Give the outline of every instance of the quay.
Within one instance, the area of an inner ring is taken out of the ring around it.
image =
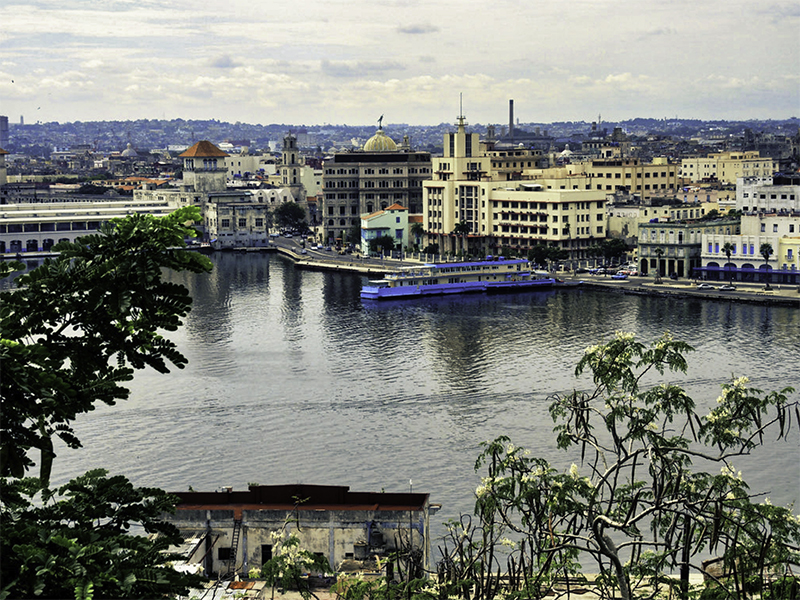
[[[703,298],[719,301],[727,301],[796,307],[800,308],[800,287],[793,285],[784,285],[774,284],[767,291],[763,283],[735,282],[736,289],[732,291],[722,291],[718,289],[706,290],[697,289],[697,283],[710,283],[717,287],[727,282],[695,281],[690,279],[674,280],[663,278],[661,283],[655,283],[652,277],[630,277],[625,280],[613,280],[608,276],[583,274],[572,276],[569,280],[583,280],[583,287],[607,290],[622,294],[686,298]]]
[[[736,282],[736,291],[706,290],[698,290],[696,281],[689,279],[674,280],[664,277],[661,283],[655,283],[652,277],[630,277],[624,280],[612,280],[609,276],[585,274],[580,275],[558,272],[556,276],[562,278],[567,282],[583,282],[578,286],[567,286],[570,290],[588,288],[624,294],[684,298],[692,298],[795,307],[800,308],[800,286],[773,284],[770,290],[766,290],[763,283]],[[297,268],[326,271],[346,271],[371,276],[379,276],[398,271],[403,267],[419,265],[418,261],[391,259],[356,259],[337,255],[301,254],[297,248],[277,246],[279,253],[293,260]],[[724,284],[724,280],[717,282],[705,282],[717,286]]]

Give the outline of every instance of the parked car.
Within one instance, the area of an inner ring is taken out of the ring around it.
[[[611,279],[618,280],[626,280],[628,277],[628,275],[623,273],[617,273],[613,275],[612,274]]]
[[[713,290],[717,288],[714,285],[706,283],[702,283],[698,284],[696,289],[699,290]]]
[[[731,284],[727,284],[720,286],[718,289],[721,291],[732,291],[737,290],[735,286]]]

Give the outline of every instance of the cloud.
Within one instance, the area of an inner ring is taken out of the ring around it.
[[[338,61],[322,60],[320,64],[323,74],[333,77],[340,78],[347,78],[362,77],[371,74],[381,74],[393,71],[401,71],[405,70],[405,66],[395,61],[378,61],[374,62],[366,61]]]
[[[440,31],[440,27],[430,24],[418,24],[414,25],[400,26],[397,29],[398,32],[404,34],[415,35],[433,33]]]
[[[229,69],[241,66],[241,63],[232,59],[229,55],[221,55],[215,58],[214,58],[209,61],[210,66],[215,67],[213,68]]]
[[[639,40],[645,40],[650,38],[676,35],[678,32],[676,28],[670,27],[661,27],[659,28],[650,30],[645,32],[638,37]]]

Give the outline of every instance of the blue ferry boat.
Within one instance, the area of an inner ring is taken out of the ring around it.
[[[363,286],[360,295],[362,299],[375,300],[475,292],[516,292],[553,286],[556,281],[548,272],[533,271],[527,260],[523,259],[488,258],[484,261],[471,262],[426,264],[404,268],[395,273],[389,274],[383,279],[369,281],[368,285]]]

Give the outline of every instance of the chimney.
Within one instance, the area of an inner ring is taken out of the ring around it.
[[[513,143],[514,137],[514,100],[510,98],[509,103],[509,133],[510,139]]]

